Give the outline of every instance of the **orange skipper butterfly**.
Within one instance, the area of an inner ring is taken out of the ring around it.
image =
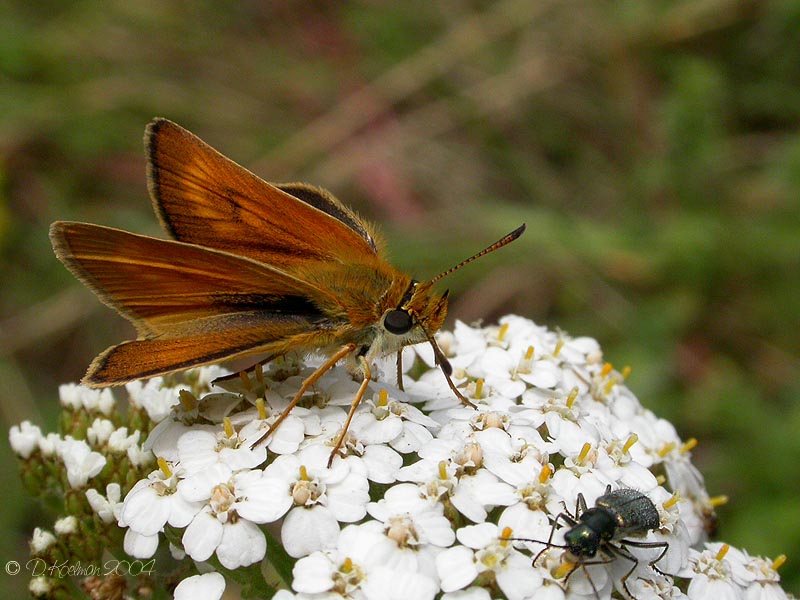
[[[377,358],[397,353],[400,384],[400,352],[405,346],[428,341],[451,389],[464,404],[471,405],[451,381],[451,366],[432,337],[445,320],[448,293],[435,293],[433,284],[456,269],[517,239],[525,229],[524,224],[482,251],[428,281],[416,281],[384,260],[381,238],[361,218],[326,190],[301,183],[270,184],[229,159],[183,128],[165,119],[154,119],[145,132],[148,184],[153,206],[170,241],[80,222],[55,222],[49,232],[56,257],[103,302],[135,325],[139,338],[107,348],[91,364],[82,382],[93,387],[110,386],[257,353],[272,359],[292,351],[322,353],[328,359],[307,378],[287,408],[258,442],[264,441],[285,418],[311,385],[342,359],[361,383],[330,459],[334,458],[371,377],[371,364]]]

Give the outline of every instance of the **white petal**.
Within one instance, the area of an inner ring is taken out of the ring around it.
[[[384,494],[383,498],[377,502],[370,502],[367,508],[370,514],[376,519],[384,521],[390,517],[399,513],[407,513],[412,514],[423,511],[430,510],[432,505],[430,501],[421,497],[421,491],[419,486],[409,483],[401,483],[390,487]]]
[[[169,496],[169,505],[170,511],[168,519],[168,523],[175,527],[182,528],[187,526],[204,505],[202,502],[191,502],[184,499],[181,495],[176,493]]]
[[[459,487],[465,483],[477,500],[485,506],[508,506],[517,502],[517,498],[514,489],[509,485],[498,480],[494,475],[483,469],[476,472],[474,476],[467,478],[462,478]]]
[[[549,361],[535,361],[533,367],[532,373],[522,373],[518,376],[523,380],[530,384],[540,388],[552,388],[556,386],[562,378],[562,371],[557,365]]]
[[[424,534],[425,541],[435,546],[444,547],[449,547],[455,540],[455,534],[449,520],[441,514],[431,510],[415,514],[413,518],[415,524]]]
[[[102,455],[91,450],[87,443],[82,440],[75,440],[68,436],[56,448],[66,468],[68,481],[72,488],[77,488],[85,486],[89,478],[93,477],[101,471],[106,463],[106,458]]]
[[[480,549],[485,547],[498,538],[498,526],[492,523],[481,523],[481,524],[462,527],[456,533],[458,540],[464,545],[473,549]]]
[[[513,564],[507,565],[505,569],[501,569],[496,573],[497,583],[503,592],[508,600],[523,600],[523,598],[528,598],[535,594],[536,590],[541,587],[543,580],[541,575],[532,567],[530,559],[527,559],[520,554],[515,554],[507,560]]]
[[[364,412],[359,414],[354,420],[352,426],[359,440],[366,445],[387,443],[401,434],[403,427],[402,421],[396,417],[388,417],[378,421],[370,412]]]
[[[143,450],[151,450],[155,456],[164,458],[166,461],[174,462],[178,460],[177,442],[185,433],[193,430],[197,425],[190,426],[173,420],[170,418],[166,418],[157,424],[147,437],[143,445]]]
[[[416,451],[434,438],[431,432],[420,424],[410,422],[406,422],[400,435],[390,442],[390,446],[402,453],[408,453]]]
[[[295,558],[305,556],[315,551],[334,547],[339,533],[339,527],[338,523],[329,510],[323,506],[317,505],[311,508],[296,507],[287,514],[282,525],[281,538],[284,548],[289,555]]]
[[[188,555],[195,560],[200,561],[205,561],[211,556],[221,541],[223,533],[223,526],[214,516],[209,513],[204,511],[195,516],[195,517],[185,530],[182,539],[183,548]]]
[[[235,523],[228,523],[223,526],[222,538],[216,550],[217,557],[222,565],[229,569],[234,569],[252,564],[260,561],[264,558],[266,550],[266,539],[262,531],[252,522],[241,519]]]
[[[369,485],[366,478],[359,475],[351,474],[347,478],[337,485],[329,487],[327,492],[328,500],[328,507],[336,519],[343,522],[356,522],[366,515],[366,506],[369,501]],[[346,461],[338,461],[341,463]]]
[[[470,549],[463,546],[458,546],[442,551],[436,558],[436,566],[437,572],[441,580],[441,590],[447,592],[451,592],[463,588],[468,585],[474,580],[478,573],[477,569],[474,562],[474,557],[473,553]]]
[[[535,539],[535,540],[546,541],[550,533],[551,526],[547,513],[543,510],[530,510],[525,503],[520,502],[505,509],[500,517],[498,521],[498,528],[501,532],[506,526],[512,528],[512,537]]]
[[[485,521],[487,514],[482,504],[476,500],[471,492],[467,488],[461,481],[450,498],[453,505],[459,512],[470,520],[477,523]]]
[[[317,551],[309,555],[298,560],[295,564],[292,571],[292,586],[295,591],[304,593],[313,594],[321,593],[330,590],[334,584],[332,577],[333,566],[328,558],[321,552]]]
[[[255,523],[270,523],[280,518],[292,507],[293,503],[288,482],[279,479],[267,477],[262,477],[256,482],[250,484],[241,490],[237,485],[237,491],[241,491],[246,498],[236,503],[236,509],[240,516]]]
[[[298,478],[300,463],[296,455],[290,454],[278,456],[270,465],[264,468],[264,476],[282,480],[288,483],[293,482]]]
[[[379,544],[387,539],[383,531],[383,522],[369,520],[359,525],[349,525],[343,528],[338,537],[336,546],[341,556],[348,556],[357,564],[364,565],[372,560],[374,554],[373,549]]]
[[[216,572],[211,572],[203,574],[191,576],[181,581],[175,588],[173,598],[176,600],[219,600],[224,592],[225,588],[225,580],[223,576]]]
[[[12,450],[19,456],[24,459],[29,458],[34,449],[36,449],[39,441],[42,437],[41,429],[28,421],[24,421],[19,425],[15,425],[11,427],[9,434],[9,440]]]
[[[217,442],[216,435],[208,431],[192,429],[181,435],[177,442],[178,456],[182,466],[186,469],[187,473],[194,473],[202,470],[218,462],[219,458],[216,450]]]
[[[465,590],[458,590],[453,592],[447,593],[442,596],[442,600],[490,600],[489,592],[485,588],[475,587],[471,587]],[[562,592],[562,600],[564,595]],[[538,595],[536,600],[539,600]]]
[[[361,588],[368,600],[432,600],[439,590],[435,581],[427,576],[411,571],[399,571],[393,568],[383,566],[371,570],[366,580],[362,584]]]
[[[35,554],[43,553],[46,549],[55,543],[58,540],[52,532],[36,527],[34,530],[30,543],[30,548],[32,553]]]
[[[232,470],[228,465],[219,462],[215,462],[181,480],[177,486],[178,492],[186,501],[204,501],[209,499],[215,486],[228,481],[232,474]]]
[[[377,483],[389,484],[395,482],[398,470],[402,467],[403,459],[396,451],[386,446],[380,445],[371,445],[366,447],[362,458],[367,469],[367,475],[368,479]]]
[[[297,451],[301,442],[303,441],[305,432],[305,426],[302,420],[294,416],[290,415],[272,435],[268,443],[269,450],[277,454],[292,454]]]
[[[120,515],[120,521],[141,535],[153,535],[162,530],[170,514],[170,508],[169,499],[158,495],[146,479],[137,484],[125,498]]]
[[[247,446],[242,446],[238,448],[224,448],[219,451],[219,459],[230,467],[234,471],[254,468],[266,461],[267,455],[267,451],[266,446],[262,444],[254,448]]]
[[[86,498],[95,514],[105,523],[111,523],[113,520],[113,513],[110,504],[106,498],[93,488],[91,488],[85,492]]]
[[[124,550],[127,554],[136,558],[143,559],[152,557],[155,553],[158,547],[158,535],[141,535],[130,529],[127,529],[124,539]]]

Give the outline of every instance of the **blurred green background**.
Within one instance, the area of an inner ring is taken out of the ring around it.
[[[787,589],[800,593],[800,403],[800,2],[714,0],[395,2],[49,2],[13,0],[0,4],[0,381],[3,428],[28,418],[52,431],[57,410],[57,384],[78,379],[95,353],[130,336],[131,329],[75,281],[52,255],[46,229],[56,219],[83,220],[160,236],[147,196],[141,138],[144,126],[155,115],[175,120],[269,181],[305,180],[328,188],[370,220],[380,223],[389,243],[392,263],[428,278],[526,221],[529,230],[518,242],[450,277],[451,319],[491,321],[510,311],[600,341],[610,362],[634,369],[628,383],[646,407],[675,423],[682,437],[700,439],[694,454],[712,494],[729,494],[731,502],[719,510],[721,539],[756,554],[790,556],[782,572]],[[32,526],[53,524],[21,494],[14,459],[3,436],[0,562],[25,559]],[[8,590],[25,590],[26,577],[0,575]]]

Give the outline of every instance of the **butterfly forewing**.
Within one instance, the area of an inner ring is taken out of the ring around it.
[[[308,320],[323,319],[313,300],[328,296],[325,292],[274,267],[223,252],[170,240],[162,240],[106,227],[82,223],[58,222],[51,227],[51,240],[58,256],[66,266],[104,301],[136,325],[140,334],[151,335],[167,333],[178,325],[184,332],[187,322],[219,315],[257,312],[262,322],[268,325],[272,315],[283,318],[286,314],[296,314]]]
[[[287,184],[285,188],[305,197],[305,201],[266,182],[221,154],[188,131],[165,119],[156,119],[149,124],[145,135],[149,187],[155,210],[165,228],[175,239],[244,256],[288,270],[311,261],[369,262],[377,259],[375,243],[367,229],[355,214],[326,192],[310,186]]]

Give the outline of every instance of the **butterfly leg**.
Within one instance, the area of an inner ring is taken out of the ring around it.
[[[362,399],[370,382],[371,372],[368,362],[363,356],[358,356],[362,364],[363,375],[363,379],[349,410],[346,420],[338,437],[335,443],[328,462],[328,468],[330,468],[334,458],[337,454],[343,443],[354,414]]]
[[[334,354],[303,381],[300,388],[284,410],[268,429],[251,447],[256,447],[265,441],[269,437],[288,416],[292,410],[299,402],[307,390],[313,385],[329,370],[340,360],[355,350],[355,344],[347,344]]]
[[[402,354],[402,349],[397,352],[396,361],[396,382],[399,390],[404,391],[403,385]]]
[[[215,378],[212,382],[213,385],[222,384],[229,382],[236,379],[241,379],[245,389],[249,390],[252,388],[252,384],[248,376],[248,372],[252,372],[254,377],[259,384],[263,385],[263,366],[281,355],[272,354],[261,360],[246,368],[230,374]]]

